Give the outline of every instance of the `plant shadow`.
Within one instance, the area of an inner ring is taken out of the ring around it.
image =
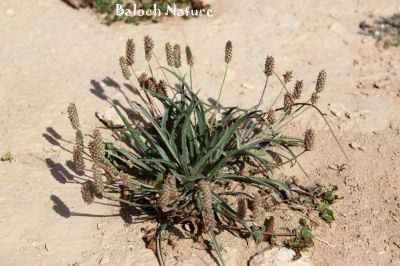
[[[72,212],[68,206],[57,196],[53,194],[50,197],[50,199],[53,203],[53,210],[62,217],[65,218],[69,218],[73,216],[84,217],[113,217],[121,215],[119,214],[112,214],[108,215],[96,214],[90,214],[86,213]]]

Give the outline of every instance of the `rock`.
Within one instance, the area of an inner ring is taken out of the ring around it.
[[[283,17],[280,23],[281,26],[283,27],[290,28],[297,27],[301,24],[300,23],[295,17],[288,15],[287,15]]]
[[[365,150],[360,144],[356,142],[353,142],[348,145],[353,149],[357,150],[361,150],[363,151]]]
[[[112,128],[120,128],[124,127],[124,123],[120,116],[118,114],[114,107],[112,107],[102,112],[96,112],[96,116],[104,123],[109,127]],[[128,117],[124,110],[123,111],[120,107],[119,109],[123,116]]]
[[[388,80],[382,80],[374,82],[373,87],[377,89],[384,89],[388,87],[389,87],[390,83],[390,81]]]
[[[337,22],[335,22],[329,26],[329,30],[331,30],[338,34],[338,35],[342,37],[343,41],[348,44],[349,43],[351,43],[354,39],[354,37],[351,32],[347,29],[341,24]]]
[[[99,262],[99,265],[104,265],[110,263],[110,259],[107,257],[103,257],[105,258],[101,258]]]
[[[105,223],[99,223],[98,222],[97,227],[100,231],[102,229],[107,225]]]
[[[347,112],[346,108],[342,105],[338,103],[330,103],[328,106],[329,109],[331,113],[337,117],[341,117]]]
[[[272,265],[277,266],[309,266],[314,265],[307,259],[300,258],[299,260],[292,260],[295,254],[294,250],[278,247],[273,248],[265,250],[257,254],[251,258],[248,265],[251,266],[268,266]]]
[[[241,87],[247,90],[255,90],[255,87],[249,84],[247,84],[243,83],[242,85],[241,83]]]
[[[353,119],[361,117],[361,114],[358,112],[346,112],[345,115],[348,119]]]
[[[14,9],[10,9],[12,8],[6,10],[6,15],[9,17],[15,17],[16,15],[16,11],[15,13]]]

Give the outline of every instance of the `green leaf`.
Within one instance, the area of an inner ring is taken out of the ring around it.
[[[334,218],[334,215],[332,210],[327,207],[324,203],[320,203],[317,208],[318,212],[319,210],[319,215],[325,222],[329,223],[329,224],[333,222]]]
[[[209,236],[211,240],[213,246],[217,253],[219,260],[219,265],[223,266],[225,265],[224,262],[221,252],[221,249],[215,237],[213,230],[209,230],[208,233]]]
[[[124,123],[126,127],[129,131],[131,135],[131,136],[135,142],[135,143],[142,152],[146,153],[148,149],[147,147],[141,139],[138,133],[131,125],[128,121],[126,117],[120,112],[119,108],[115,105],[113,106]]]
[[[175,162],[179,165],[181,164],[175,150],[172,147],[170,142],[169,141],[167,135],[166,137],[166,132],[163,131],[158,124],[152,115],[140,105],[136,105],[146,116],[150,121],[155,130],[156,130],[164,143],[175,160]]]
[[[234,181],[250,183],[259,185],[264,186],[270,187],[276,190],[280,193],[281,193],[284,198],[290,198],[292,194],[289,187],[284,183],[277,180],[260,177],[250,176],[230,175],[227,175],[219,177],[219,179],[234,180]]]
[[[333,204],[334,203],[338,200],[343,198],[343,197],[341,198],[337,195],[334,194],[334,192],[338,190],[338,187],[336,186],[334,186],[330,189],[328,189],[324,191],[323,190],[320,196],[322,200],[323,200],[329,204]]]

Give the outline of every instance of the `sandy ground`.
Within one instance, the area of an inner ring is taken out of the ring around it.
[[[74,138],[65,110],[70,102],[77,103],[83,123],[92,127],[101,125],[93,114],[110,106],[110,99],[123,100],[123,95],[107,81],[111,80],[123,87],[117,59],[123,53],[125,40],[132,36],[142,50],[141,40],[145,34],[151,35],[156,41],[156,52],[162,55],[165,41],[177,42],[190,45],[196,57],[195,82],[204,98],[216,98],[219,82],[223,72],[223,48],[228,38],[234,42],[234,57],[223,96],[224,104],[248,107],[257,101],[264,81],[262,71],[265,55],[274,55],[278,72],[293,70],[296,78],[304,80],[307,94],[312,92],[316,75],[321,68],[328,72],[328,84],[319,105],[333,126],[350,159],[346,162],[321,119],[311,112],[292,125],[292,129],[312,127],[318,132],[317,148],[300,159],[312,178],[326,184],[337,184],[344,199],[334,205],[337,221],[330,226],[322,225],[314,231],[317,236],[336,246],[330,247],[317,240],[310,259],[317,265],[400,265],[400,164],[400,96],[400,54],[398,48],[383,50],[376,49],[374,39],[358,34],[358,23],[372,15],[390,15],[399,10],[399,2],[394,0],[326,1],[290,1],[274,0],[232,1],[228,0],[212,1],[215,17],[188,20],[169,19],[160,24],[124,25],[105,26],[88,10],[75,11],[57,0],[1,0],[0,7],[0,154],[11,151],[16,159],[11,162],[0,162],[0,265],[158,265],[155,256],[143,246],[141,224],[126,226],[118,215],[118,208],[102,202],[88,206],[81,201],[79,184],[81,180],[69,167],[71,144],[67,141]],[[246,242],[227,236],[223,245],[227,265],[246,265],[249,258],[257,251],[265,247],[245,246]],[[168,265],[213,265],[213,261],[204,250],[193,248],[184,248],[167,257]],[[298,168],[281,171],[288,175],[295,175],[305,182],[310,182]],[[270,102],[279,91],[278,83],[273,83],[265,102]],[[344,163],[348,165],[342,173],[331,169],[333,165]],[[143,55],[139,55],[137,70],[145,70]],[[357,144],[361,149],[350,149],[349,143]],[[187,240],[183,245],[190,247],[193,243]]]

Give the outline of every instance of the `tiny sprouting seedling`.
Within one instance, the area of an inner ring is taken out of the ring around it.
[[[300,252],[305,249],[307,249],[313,246],[314,245],[313,240],[314,237],[310,229],[307,225],[306,221],[304,219],[300,219],[299,224],[299,226],[291,230],[287,230],[293,234],[293,237],[289,239],[284,241],[286,246],[292,249],[296,252],[295,258],[293,259],[297,259],[301,257],[301,253]]]
[[[332,223],[334,219],[334,215],[332,210],[328,208],[328,206],[324,203],[319,203],[319,206],[318,204],[317,209],[319,212],[320,217],[326,222],[328,223]]]
[[[268,217],[264,202],[272,195],[279,197],[275,204],[286,204],[294,209],[299,207],[306,196],[309,200],[309,208],[316,210],[316,197],[332,203],[337,199],[330,191],[313,192],[302,188],[291,188],[285,183],[272,178],[273,170],[285,164],[299,165],[297,158],[314,147],[315,132],[309,128],[302,136],[290,136],[284,132],[284,127],[305,111],[312,108],[321,114],[316,105],[318,99],[325,86],[327,75],[324,70],[319,73],[314,91],[309,98],[301,101],[304,81],[296,81],[292,92],[288,88],[293,77],[291,70],[285,73],[282,79],[276,74],[272,55],[266,58],[264,71],[265,83],[261,97],[253,107],[246,109],[235,106],[223,107],[220,101],[227,71],[233,58],[233,44],[228,40],[225,49],[225,70],[219,90],[217,103],[213,105],[203,102],[195,88],[193,77],[195,59],[190,48],[186,47],[187,74],[181,61],[181,45],[166,43],[166,66],[161,65],[157,55],[153,53],[154,42],[148,35],[144,39],[145,58],[150,73],[137,75],[134,69],[136,46],[132,39],[127,41],[125,54],[119,60],[123,77],[128,81],[138,100],[131,100],[125,95],[130,108],[141,117],[133,120],[123,114],[121,105],[114,105],[115,109],[126,126],[112,131],[119,141],[115,143],[104,141],[100,129],[95,129],[87,141],[81,129],[77,108],[75,104],[70,104],[68,111],[72,126],[76,132],[76,143],[72,153],[77,172],[84,172],[86,161],[91,162],[92,177],[83,184],[81,191],[84,201],[89,204],[96,198],[104,198],[120,202],[125,217],[135,214],[135,222],[151,220],[157,223],[156,228],[146,235],[147,246],[153,249],[161,265],[163,265],[162,247],[168,232],[181,224],[192,228],[191,237],[210,241],[222,266],[224,261],[216,235],[225,229],[239,237],[254,238],[257,243],[264,241],[275,242],[277,237],[295,237],[288,245],[298,250],[310,246],[312,235],[304,225],[289,233],[274,231],[274,217]],[[268,83],[274,76],[282,83],[283,106],[275,107],[279,99],[265,110],[261,110]],[[323,220],[329,216],[323,215]]]

